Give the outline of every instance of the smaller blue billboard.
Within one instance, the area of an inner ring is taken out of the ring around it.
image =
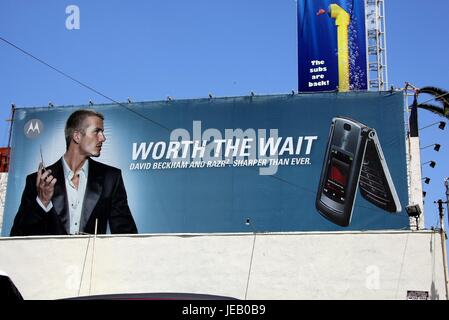
[[[364,0],[298,0],[298,91],[303,92],[331,91],[339,89],[339,91],[362,90],[367,90],[367,66],[365,12]]]

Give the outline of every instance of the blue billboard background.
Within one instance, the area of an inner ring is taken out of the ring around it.
[[[351,224],[347,227],[340,227],[322,217],[315,208],[315,201],[332,118],[336,116],[350,117],[376,129],[403,209],[408,203],[405,140],[402,93],[359,92],[355,93],[327,93],[296,95],[282,95],[132,103],[126,105],[132,112],[117,104],[97,105],[93,109],[104,114],[106,141],[103,145],[101,157],[95,159],[121,169],[127,192],[129,205],[140,233],[185,233],[220,232],[363,230],[408,228],[409,221],[404,209],[398,213],[391,214],[376,207],[357,194]],[[41,147],[46,167],[57,160],[65,153],[64,124],[70,113],[84,106],[16,109],[12,135],[12,151],[2,234],[8,237],[25,185],[25,177],[38,169]],[[276,164],[264,166],[262,159],[268,160],[269,151],[263,157],[259,152],[264,146],[246,141],[246,148],[232,149],[232,144],[222,144],[222,154],[215,149],[207,150],[206,154],[194,153],[191,145],[175,159],[163,147],[180,140],[205,141],[211,146],[212,141],[228,141],[235,143],[244,141],[243,136],[257,142],[265,139],[265,147],[271,137],[273,143],[279,140],[278,154],[273,155]],[[33,136],[26,134],[30,121],[40,120],[40,132]],[[245,224],[247,218],[251,218],[251,227]]]
[[[327,14],[330,4],[337,4],[350,14],[350,21],[348,33],[349,51],[349,79],[351,90],[367,90],[367,58],[365,16],[365,0],[297,0],[298,18],[298,87],[300,92],[332,91],[339,86],[338,69],[338,57],[337,28],[334,20]],[[317,15],[323,9],[325,14]]]

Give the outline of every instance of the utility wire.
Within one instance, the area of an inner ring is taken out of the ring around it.
[[[169,128],[156,121],[155,121],[136,111],[117,101],[106,95],[86,84],[78,80],[66,73],[62,71],[30,53],[14,44],[4,38],[0,36],[0,40],[1,40],[9,45],[25,54],[39,62],[44,65],[48,67],[67,78],[73,81],[91,91],[103,97],[112,102],[117,104],[138,116],[143,118],[148,121],[168,131],[172,131]]]
[[[403,271],[404,263],[405,263],[405,259],[408,243],[410,233],[407,233],[404,248],[403,254],[398,277],[397,278],[397,286],[395,295],[395,299],[397,299],[398,294],[400,285],[402,279],[401,279]]]
[[[248,274],[246,286],[245,292],[245,296],[244,299],[247,300],[247,295],[250,281],[250,277],[252,269],[253,258],[255,245],[256,239],[256,234],[255,230],[253,230],[254,232],[252,247],[250,262]]]
[[[89,248],[91,236],[89,234],[89,236],[85,253],[83,264],[82,270],[80,278],[79,286],[78,291],[78,298],[80,295],[82,284],[83,278],[86,264]]]
[[[446,93],[441,95],[440,95],[436,97],[430,98],[430,99],[420,103],[417,105],[421,104],[424,104],[433,100],[434,100],[438,99],[447,95],[449,95],[449,92]]]
[[[60,74],[66,77],[89,90],[105,98],[110,101],[119,105],[127,110],[148,121],[168,131],[172,130],[165,126],[160,123],[149,118],[119,102],[102,93],[88,85],[78,80],[64,72],[46,62],[14,44],[4,38],[0,36],[0,40],[4,42],[39,62],[44,65],[50,68]],[[300,186],[286,180],[275,175],[269,175],[269,177],[276,179],[291,186],[316,194],[316,192],[306,188]],[[375,210],[364,206],[355,206],[368,209]],[[440,97],[436,97],[432,99],[436,99]]]
[[[80,85],[97,94],[123,107],[129,111],[169,131],[172,131],[165,126],[133,110],[119,102],[91,87],[78,80],[64,72],[54,67],[48,63],[30,53],[14,44],[0,36],[0,40],[4,41],[4,42],[18,50],[34,59],[44,65],[50,68],[60,74],[66,77]],[[276,176],[272,175],[272,177],[281,181],[285,183],[289,184],[298,188],[303,188]]]
[[[427,104],[425,103],[429,102],[433,100],[436,100],[443,97],[447,95],[449,95],[449,92],[446,93],[435,97],[433,97],[423,102],[418,103],[418,105],[421,104]],[[414,86],[413,88],[415,88]],[[406,88],[405,90],[407,90]],[[412,96],[411,94],[410,96]]]

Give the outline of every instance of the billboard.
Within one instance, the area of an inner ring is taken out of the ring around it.
[[[408,227],[409,220],[404,208],[408,203],[405,140],[402,93],[360,92],[356,93],[321,93],[310,95],[278,95],[132,103],[124,105],[108,104],[85,108],[104,114],[104,131],[99,132],[100,142],[92,146],[99,157],[92,157],[96,162],[89,161],[86,192],[84,202],[90,205],[90,218],[85,218],[85,204],[80,214],[85,226],[91,222],[91,227],[80,231],[92,233],[92,216],[99,220],[99,233],[104,233],[102,222],[117,214],[115,206],[128,207],[139,233],[174,233],[315,231],[348,230],[399,229]],[[47,223],[46,228],[57,225],[59,234],[71,233],[67,194],[63,174],[54,187],[52,217],[32,210],[41,210],[36,204],[36,174],[26,180],[27,175],[37,171],[40,162],[55,170],[66,150],[64,130],[68,117],[83,106],[69,106],[54,108],[25,108],[15,110],[12,134],[12,152],[2,235],[9,236],[12,226],[22,219],[22,227],[31,228],[32,223]],[[85,135],[73,136],[73,141],[88,149],[90,141],[78,142]],[[121,201],[106,202],[120,191]],[[109,175],[112,187],[101,185],[101,179],[107,180]],[[97,175],[103,176],[95,186],[90,185]],[[93,198],[89,193],[93,190],[98,192]],[[22,218],[15,217],[20,210]],[[34,222],[26,222],[32,216]]]
[[[365,17],[365,0],[297,0],[298,32],[298,87],[300,92],[332,91],[337,89],[340,91],[367,90],[367,57]]]

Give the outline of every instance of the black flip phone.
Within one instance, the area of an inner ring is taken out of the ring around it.
[[[332,122],[316,200],[316,208],[320,214],[337,225],[346,226],[350,224],[356,193],[359,185],[363,196],[369,201],[382,209],[392,212],[396,212],[401,210],[400,204],[379,143],[375,130],[355,120],[344,117],[335,117]]]

